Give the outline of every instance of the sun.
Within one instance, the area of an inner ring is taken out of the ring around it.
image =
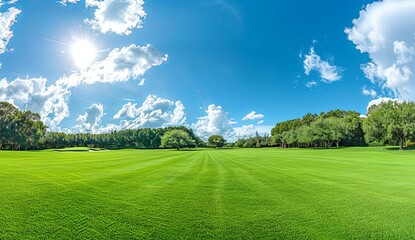
[[[76,40],[71,46],[71,53],[73,60],[75,64],[78,68],[83,69],[89,67],[94,61],[96,57],[97,51],[94,45],[90,40],[86,39],[82,39],[80,40]]]

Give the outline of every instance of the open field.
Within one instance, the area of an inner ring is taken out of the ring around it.
[[[271,149],[202,150],[197,151],[131,150],[96,152],[56,152],[50,151],[28,152],[0,152],[0,239],[44,239],[71,238],[88,239],[140,239],[144,238],[163,239],[262,239],[270,238],[299,239],[371,239],[406,239],[415,237],[415,152],[386,151],[379,148],[350,148],[326,150]]]

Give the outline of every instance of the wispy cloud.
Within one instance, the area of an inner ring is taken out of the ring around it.
[[[304,58],[303,64],[304,70],[306,75],[310,75],[311,72],[314,71],[318,72],[323,82],[332,82],[340,80],[342,77],[341,72],[343,71],[338,67],[329,63],[328,61],[322,60],[322,58],[315,52],[314,47],[311,47],[309,53],[302,56],[300,53],[300,56]]]

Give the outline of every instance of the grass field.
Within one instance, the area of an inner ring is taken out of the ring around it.
[[[0,152],[0,239],[141,239],[145,238],[160,239],[364,239],[407,239],[415,237],[415,152],[387,151],[380,148],[350,148],[326,150],[269,149],[201,150],[197,151],[131,150],[96,152],[56,152],[50,151],[28,152]]]

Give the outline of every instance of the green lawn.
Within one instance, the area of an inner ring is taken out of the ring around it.
[[[0,152],[0,239],[141,239],[145,238],[160,239],[387,239],[409,239],[415,237],[415,151],[387,151],[380,148],[351,148],[328,150],[268,149],[202,150],[198,151],[130,150],[95,152],[55,152],[51,151],[17,152]]]

